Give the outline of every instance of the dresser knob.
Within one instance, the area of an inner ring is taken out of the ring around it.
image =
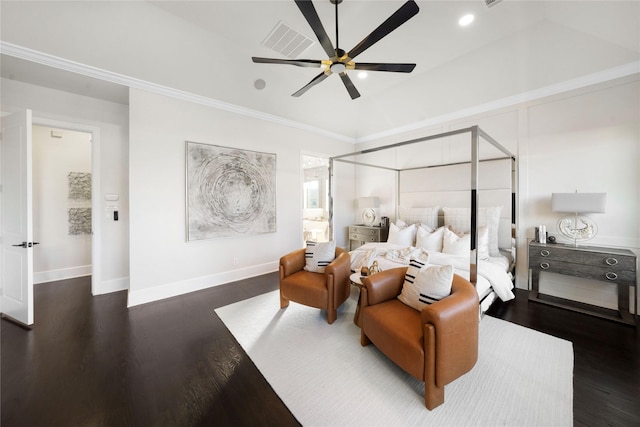
[[[612,266],[616,265],[618,264],[618,260],[615,258],[607,258],[605,261],[607,265]]]
[[[612,272],[607,272],[606,275],[605,275],[608,280],[615,280],[619,277],[618,276],[616,273]]]
[[[542,250],[540,253],[542,257],[545,257],[549,255],[551,253],[547,250]]]
[[[546,270],[547,269],[550,267],[549,263],[544,262],[540,264],[540,266],[541,268]]]

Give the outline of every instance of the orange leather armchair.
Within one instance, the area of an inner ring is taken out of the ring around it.
[[[330,325],[336,320],[338,307],[350,297],[350,258],[348,252],[341,248],[336,248],[335,258],[325,269],[325,273],[311,272],[304,270],[305,262],[305,247],[280,257],[279,275],[280,303],[281,308],[285,308],[292,301],[309,306],[327,310],[327,321]]]
[[[364,347],[372,342],[385,355],[409,374],[425,383],[425,405],[430,410],[444,403],[444,386],[450,383],[472,369],[478,358],[479,299],[472,283],[454,274],[451,295],[418,311],[406,305],[396,298],[402,290],[406,268],[393,268],[363,279],[360,303],[361,343]]]

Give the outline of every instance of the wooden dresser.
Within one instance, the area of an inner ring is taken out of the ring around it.
[[[637,313],[637,289],[636,256],[632,251],[625,249],[588,246],[575,246],[564,244],[547,244],[531,241],[529,244],[530,300],[552,305],[621,322],[636,325],[636,317],[630,312],[630,292],[633,287],[633,312]],[[616,284],[618,293],[618,307],[617,311],[556,297],[548,296],[539,292],[539,278],[542,271]]]

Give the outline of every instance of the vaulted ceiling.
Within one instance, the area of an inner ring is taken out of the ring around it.
[[[320,73],[318,69],[253,63],[251,57],[287,58],[263,44],[268,35],[282,23],[314,42],[296,58],[326,59],[326,54],[293,0],[228,1],[16,2],[3,0],[0,5],[3,43],[45,53],[100,70],[217,100],[223,103],[355,139],[361,139],[406,128],[457,112],[547,89],[561,90],[577,83],[640,72],[640,1],[528,1],[502,0],[489,7],[482,1],[417,1],[420,13],[357,57],[360,62],[406,62],[418,64],[412,73],[371,72],[362,80],[355,71],[347,71],[362,96],[352,101],[338,76],[331,76],[298,98],[290,96]],[[2,53],[1,76],[120,101],[117,87]],[[348,51],[401,6],[405,1],[344,0],[339,6],[339,47]],[[313,1],[321,21],[335,46],[335,7],[327,0]],[[466,27],[458,26],[458,18],[472,12],[476,19]]]

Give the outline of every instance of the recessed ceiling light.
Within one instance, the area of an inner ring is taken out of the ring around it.
[[[362,71],[358,73],[358,77],[361,79],[363,79],[367,78],[368,74],[366,73],[368,72]]]
[[[473,22],[475,18],[473,14],[468,14],[461,17],[458,22],[460,26],[467,26]]]

